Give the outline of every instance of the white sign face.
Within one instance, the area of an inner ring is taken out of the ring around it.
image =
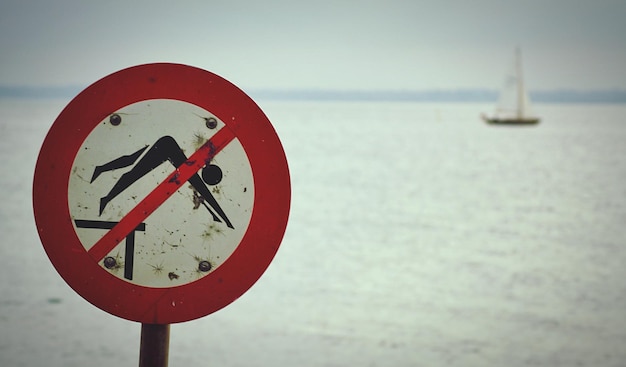
[[[227,129],[224,123],[210,112],[190,103],[169,99],[153,99],[130,104],[111,114],[93,129],[83,143],[73,163],[68,188],[68,203],[76,234],[87,251],[206,142],[221,129]],[[248,157],[238,139],[234,138],[209,162],[183,185],[99,261],[101,267],[122,280],[146,287],[169,288],[196,281],[219,267],[236,249],[247,230],[251,217],[254,200],[254,181]]]

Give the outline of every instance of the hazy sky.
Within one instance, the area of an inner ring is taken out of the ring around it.
[[[574,88],[579,89],[626,88],[626,0],[528,0],[524,1],[488,0],[408,0],[345,1],[337,0],[300,1],[278,0],[163,1],[1,0],[0,5],[0,85],[53,85],[76,84],[85,86],[115,71],[138,64],[167,61],[193,65],[216,73],[243,88],[317,88],[370,89],[499,88],[516,44],[522,46],[529,89]]]

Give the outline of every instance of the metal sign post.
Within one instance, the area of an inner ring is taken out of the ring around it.
[[[140,353],[139,360],[139,367],[167,367],[168,363],[169,346],[170,324],[147,324],[143,323],[141,329]]]

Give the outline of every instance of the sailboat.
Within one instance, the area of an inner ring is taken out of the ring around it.
[[[520,125],[533,125],[539,123],[540,118],[531,115],[530,110],[530,99],[525,88],[522,71],[521,50],[517,48],[515,54],[515,61],[513,71],[509,74],[505,80],[505,85],[500,95],[498,104],[495,113],[491,116],[482,115],[482,119],[489,124]]]

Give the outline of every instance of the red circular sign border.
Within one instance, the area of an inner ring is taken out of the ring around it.
[[[228,305],[246,292],[260,277],[275,256],[286,228],[290,204],[290,180],[286,157],[279,139],[270,122],[254,101],[238,88],[226,80],[206,70],[180,64],[156,63],[140,65],[118,71],[99,80],[81,92],[65,107],[48,132],[40,151],[35,170],[33,188],[33,208],[38,232],[48,257],[63,279],[86,300],[105,311],[122,318],[143,323],[162,324],[184,322],[208,315]],[[129,283],[111,275],[90,257],[75,233],[68,206],[68,183],[74,159],[84,140],[99,123],[117,110],[130,104],[149,99],[174,99],[194,104],[214,114],[232,130],[247,154],[253,174],[255,195],[252,214],[248,228],[238,247],[221,266],[197,281],[172,288],[150,288]]]

